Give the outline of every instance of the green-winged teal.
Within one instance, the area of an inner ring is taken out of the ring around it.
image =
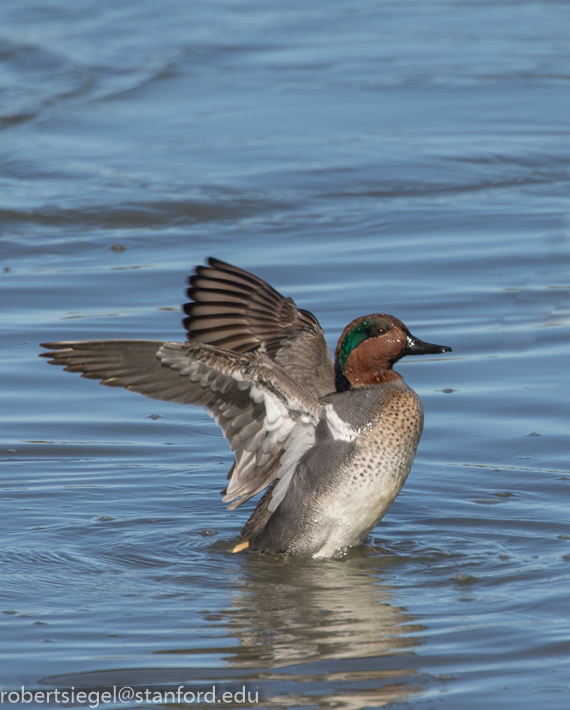
[[[110,386],[124,387],[154,399],[201,405],[216,419],[236,456],[223,500],[233,509],[269,486],[243,530],[235,550],[251,549],[325,557],[333,556],[364,540],[390,507],[408,476],[424,424],[421,400],[392,368],[404,355],[445,353],[452,348],[421,342],[397,318],[379,312],[356,319],[345,328],[337,345],[334,365],[320,325],[312,313],[297,308],[293,300],[282,296],[264,281],[243,270],[213,258],[190,278],[184,325],[188,333],[188,343],[134,340],[88,341],[47,343],[49,362]]]

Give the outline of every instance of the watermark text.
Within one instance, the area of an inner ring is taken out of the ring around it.
[[[196,703],[209,704],[240,704],[247,705],[259,703],[258,692],[247,690],[245,686],[238,690],[231,691],[227,690],[223,692],[214,685],[207,691],[191,690],[182,685],[172,690],[153,689],[124,686],[116,686],[103,690],[76,690],[75,687],[63,690],[58,689],[42,691],[37,690],[31,691],[22,686],[20,690],[0,691],[0,704],[18,704],[23,705],[56,703],[62,705],[68,704],[79,705],[84,705],[94,710],[105,705],[121,703],[138,704]]]

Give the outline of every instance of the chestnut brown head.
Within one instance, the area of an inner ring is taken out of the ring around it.
[[[403,322],[388,314],[376,313],[356,319],[345,328],[339,340],[335,353],[335,369],[337,389],[344,390],[350,387],[367,386],[400,378],[399,374],[393,371],[393,364],[406,355],[437,354],[451,351],[450,347],[427,343],[413,336]]]

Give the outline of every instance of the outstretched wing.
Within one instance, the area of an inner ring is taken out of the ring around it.
[[[188,317],[183,320],[190,341],[197,341],[240,353],[262,346],[270,357],[299,382],[320,398],[335,391],[334,369],[329,349],[319,322],[313,314],[297,307],[291,298],[285,298],[261,279],[243,270],[210,257],[208,266],[197,267],[196,272],[189,280],[190,284],[187,295],[194,302],[183,305]]]
[[[254,351],[241,354],[194,342],[184,343],[153,341],[117,341],[51,342],[42,346],[53,351],[42,355],[51,358],[50,364],[63,365],[67,371],[80,372],[83,377],[101,380],[101,384],[121,387],[138,392],[150,398],[204,406],[220,425],[236,457],[224,502],[234,501],[229,507],[236,507],[279,478],[281,483],[275,487],[274,508],[284,495],[299,459],[315,441],[315,428],[321,419],[325,418],[335,438],[353,438],[354,433],[346,423],[339,419],[330,405],[324,406],[318,398],[262,352]]]

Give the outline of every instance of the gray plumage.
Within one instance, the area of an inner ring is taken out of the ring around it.
[[[242,545],[255,549],[329,557],[363,539],[389,508],[408,475],[423,426],[423,411],[418,397],[391,368],[391,363],[403,355],[450,350],[414,339],[401,321],[385,314],[373,314],[347,325],[348,345],[343,350],[342,380],[350,389],[335,392],[335,371],[321,327],[315,317],[253,275],[212,258],[208,267],[198,267],[187,293],[193,302],[185,305],[185,325],[190,340],[186,343],[134,340],[56,342],[44,344],[51,363],[113,387],[123,387],[154,399],[203,406],[220,426],[235,455],[224,500],[233,509],[269,486],[241,534]],[[367,371],[366,357],[350,358],[370,345],[379,348]],[[353,388],[347,378],[354,369],[359,384]],[[367,377],[381,378],[364,387]]]

